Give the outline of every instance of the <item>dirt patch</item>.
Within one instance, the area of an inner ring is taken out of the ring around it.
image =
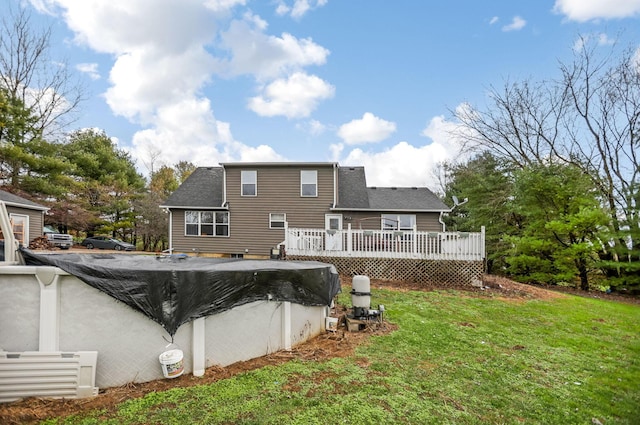
[[[420,291],[453,290],[465,292],[470,295],[485,296],[490,296],[511,299],[550,299],[564,296],[564,295],[546,288],[542,288],[518,283],[503,277],[490,275],[485,275],[482,280],[477,283],[482,286],[460,285],[442,285],[425,282],[391,281],[374,279],[370,280],[372,289],[387,289],[401,291]],[[343,285],[351,285],[351,277],[341,277]]]
[[[141,397],[151,392],[164,391],[173,388],[208,384],[269,365],[278,365],[293,359],[321,361],[336,357],[346,357],[352,355],[356,347],[367,342],[372,335],[381,335],[391,332],[398,327],[388,321],[382,324],[356,332],[349,332],[341,325],[337,331],[323,334],[294,348],[290,351],[283,351],[224,367],[209,367],[203,377],[195,377],[189,374],[173,379],[167,379],[101,390],[97,397],[74,400],[31,398],[8,404],[0,404],[0,423],[7,425],[36,423],[48,418],[66,416],[101,409],[111,413],[117,404],[130,399]],[[481,287],[463,286],[440,286],[423,283],[376,280],[371,280],[372,291],[378,288],[400,291],[426,291],[448,289],[454,289],[467,292],[471,296],[493,296],[501,298],[518,300],[541,299],[551,299],[565,296],[561,289],[547,288],[521,284],[502,277],[492,276],[484,276]],[[595,297],[620,301],[640,303],[638,298],[620,297],[610,294],[591,294]],[[345,290],[349,290],[351,285],[351,277],[340,277]],[[344,306],[337,306],[336,316],[343,319],[346,312]],[[520,350],[525,348],[517,345],[513,350]],[[470,326],[466,322],[459,326]]]

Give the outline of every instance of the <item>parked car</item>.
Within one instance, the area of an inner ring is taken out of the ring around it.
[[[107,249],[131,251],[136,249],[135,245],[113,238],[106,236],[95,236],[86,238],[80,243],[88,249],[98,248],[99,249]]]
[[[71,235],[67,234],[62,234],[58,233],[52,228],[48,226],[43,227],[43,232],[47,239],[48,243],[51,247],[56,247],[60,248],[64,250],[71,248],[73,245],[73,239]]]

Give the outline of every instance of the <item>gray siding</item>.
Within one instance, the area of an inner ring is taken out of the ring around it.
[[[342,212],[343,218],[343,225],[346,230],[347,224],[351,224],[352,229],[380,230],[381,226],[381,222],[380,219],[382,214],[390,214],[390,212],[384,212],[369,211],[371,212],[356,211],[350,212],[346,211]],[[443,227],[439,220],[440,216],[440,212],[418,213],[402,212],[398,214],[416,214],[417,231],[439,232],[443,231]]]
[[[174,251],[190,253],[196,251],[204,253],[223,254],[243,254],[247,256],[268,256],[272,248],[284,241],[284,229],[269,229],[269,213],[285,213],[289,226],[307,228],[324,228],[325,214],[330,212],[330,208],[334,200],[334,169],[332,165],[289,166],[275,166],[250,164],[245,167],[240,165],[226,167],[226,185],[230,227],[230,237],[209,237],[185,236],[184,217],[184,210],[172,210],[172,230]],[[300,169],[318,170],[318,197],[301,197],[300,192]],[[257,196],[252,197],[241,196],[241,170],[257,170]]]
[[[7,206],[7,212],[10,214],[14,214],[25,215],[29,217],[28,221],[29,227],[28,231],[29,243],[34,239],[43,235],[44,217],[44,212],[39,210],[34,210],[12,206]]]

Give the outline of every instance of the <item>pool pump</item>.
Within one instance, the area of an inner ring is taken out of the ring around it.
[[[357,320],[375,320],[382,321],[383,316],[385,309],[384,305],[379,305],[377,309],[371,309],[371,302],[370,281],[369,277],[359,275],[353,277],[352,284],[351,298],[353,308],[352,313],[349,318]]]

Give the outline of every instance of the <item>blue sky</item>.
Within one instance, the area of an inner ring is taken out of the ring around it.
[[[202,167],[235,161],[336,161],[343,165],[365,165],[370,186],[438,186],[433,173],[437,163],[459,159],[458,145],[446,131],[456,126],[449,111],[465,103],[482,107],[489,86],[502,87],[505,81],[544,80],[558,76],[558,61],[570,61],[578,35],[596,39],[603,49],[610,49],[613,42],[632,49],[640,46],[640,0],[442,1],[320,0],[24,0],[19,3],[31,9],[38,23],[52,26],[54,33],[53,56],[63,58],[88,88],[89,99],[82,104],[74,128],[99,127],[131,153],[142,173],[153,155],[156,167],[186,159]]]

